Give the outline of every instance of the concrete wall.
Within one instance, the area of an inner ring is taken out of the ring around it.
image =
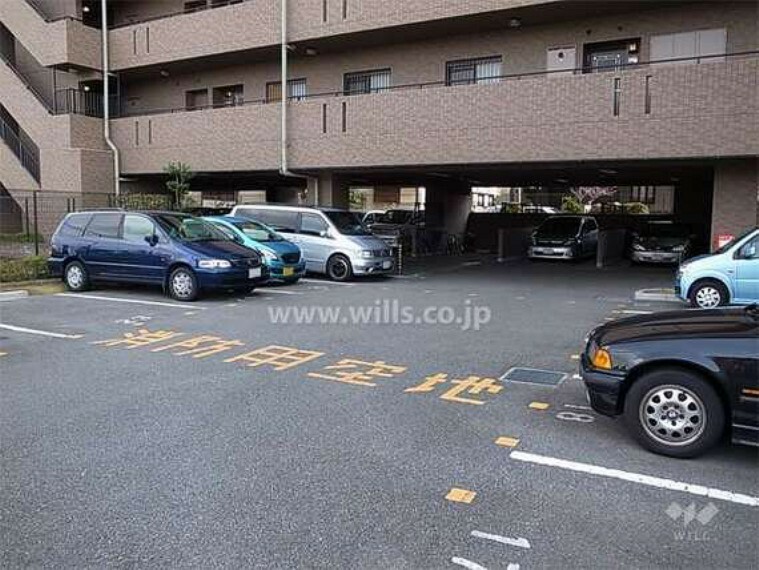
[[[753,227],[759,224],[759,161],[755,158],[745,160],[720,162],[715,168],[712,213],[712,246],[714,246],[718,234],[732,234],[736,235],[745,229]]]
[[[292,56],[290,78],[306,78],[309,93],[341,91],[343,87],[343,75],[348,72],[384,68],[391,68],[393,85],[444,81],[446,62],[462,58],[501,55],[503,75],[544,71],[546,66],[546,52],[549,47],[575,45],[578,49],[578,59],[584,43],[636,37],[641,37],[641,60],[648,60],[650,36],[661,33],[719,27],[728,28],[728,52],[759,50],[754,6],[749,3],[723,3],[718,10],[711,4],[643,11],[636,13],[538,25],[518,30],[504,30],[433,38],[409,43],[390,43],[382,46],[321,54],[314,57]],[[125,77],[122,86],[127,112],[133,113],[151,109],[184,108],[186,90],[243,83],[245,100],[265,99],[266,83],[279,80],[279,63],[275,56],[266,61],[222,66],[194,66],[191,72],[176,72],[166,79],[157,74],[133,81]],[[259,27],[260,11],[244,20],[246,33]],[[231,29],[218,39],[233,45],[240,44]],[[151,33],[151,46],[157,41]]]

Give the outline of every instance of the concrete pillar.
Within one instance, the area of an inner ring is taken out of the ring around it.
[[[308,179],[308,196],[307,200],[310,205],[317,205],[323,207],[331,207],[348,209],[349,203],[349,185],[343,178],[331,173],[320,173],[319,175]]]
[[[426,190],[425,215],[427,227],[443,230],[450,234],[458,234],[463,235],[471,208],[471,188],[467,185],[453,181],[439,184],[427,185]]]
[[[747,228],[754,227],[759,221],[759,159],[755,158],[750,159],[721,161],[715,166],[713,194],[711,229],[711,244],[714,248],[718,234],[732,234],[736,235]]]

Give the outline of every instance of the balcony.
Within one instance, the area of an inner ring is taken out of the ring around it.
[[[398,86],[376,94],[350,96],[330,93],[290,102],[290,161],[292,169],[355,168],[428,165],[601,160],[630,160],[656,158],[702,158],[759,155],[759,100],[756,89],[759,78],[759,54],[754,52],[721,58],[633,65],[615,72],[585,74],[578,72],[540,73],[504,76],[482,84],[451,86],[440,83]],[[129,174],[158,172],[170,160],[186,161],[197,171],[239,171],[276,170],[278,163],[279,105],[254,102],[237,107],[169,112],[115,119],[114,136],[124,155],[123,170]]]
[[[243,0],[242,2],[189,13],[148,15],[141,21],[117,26],[110,31],[111,67],[118,72],[126,69],[276,46],[280,40],[280,0]],[[437,23],[462,16],[485,16],[493,12],[501,12],[538,5],[557,4],[557,0],[426,0],[410,3],[404,0],[290,0],[290,11],[288,37],[294,43],[363,32],[375,32],[385,28]],[[478,29],[484,22],[479,21],[472,29]],[[505,18],[499,25],[508,25]],[[427,31],[417,30],[423,36]]]

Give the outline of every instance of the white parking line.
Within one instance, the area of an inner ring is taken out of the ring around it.
[[[274,289],[260,289],[255,293],[267,294],[271,293],[275,294],[290,295],[302,295],[302,292],[289,291]]]
[[[528,540],[524,538],[513,538],[481,532],[474,529],[471,533],[472,536],[501,543],[507,545],[521,548],[530,549],[531,546]]]
[[[142,300],[138,299],[133,299],[84,294],[78,293],[58,293],[56,296],[87,299],[104,301],[146,305],[166,307],[179,308],[187,310],[189,305],[164,302]],[[192,305],[193,309],[198,310],[205,310],[206,307],[201,307],[196,305]]]
[[[583,473],[607,477],[658,488],[669,490],[685,492],[694,495],[755,507],[759,507],[759,497],[752,496],[708,487],[630,472],[556,458],[519,451],[512,451],[509,456],[516,460]]]
[[[51,332],[5,324],[0,324],[0,328],[17,332],[36,335],[52,337],[52,338],[71,339],[79,339],[83,337],[83,335],[75,335]]]
[[[452,557],[451,562],[457,565],[462,566],[471,570],[487,570],[486,568],[476,563],[466,559],[459,557]]]
[[[333,281],[321,280],[306,278],[301,278],[300,280],[301,282],[321,284],[324,285],[330,285],[347,286],[351,287],[355,285],[353,283],[349,283]]]
[[[612,313],[618,314],[641,315],[647,315],[655,313],[653,312],[655,311],[641,310],[631,310],[627,309],[629,310],[613,310]]]

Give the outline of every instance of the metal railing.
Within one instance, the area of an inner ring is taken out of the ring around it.
[[[753,50],[715,55],[667,59],[633,63],[621,64],[614,69],[595,70],[584,66],[571,69],[550,71],[546,70],[505,74],[480,78],[472,83],[462,84],[458,82],[452,84],[443,80],[395,85],[361,94],[347,93],[344,89],[287,97],[291,101],[305,101],[316,99],[343,97],[352,97],[398,91],[448,87],[453,88],[475,85],[496,85],[503,81],[516,81],[533,78],[566,75],[593,75],[615,73],[670,64],[686,63],[697,64],[732,59],[752,59],[759,56],[759,50]],[[232,107],[278,103],[279,100],[261,99],[242,100],[234,105],[220,104],[209,104],[201,106],[164,108],[157,108],[135,111],[126,111],[122,109],[119,116],[124,117],[179,113]]]
[[[20,130],[16,132],[0,115],[0,136],[13,153],[18,159],[23,167],[34,179],[38,184],[40,181],[39,148]],[[28,141],[22,140],[22,134]]]
[[[82,19],[76,14],[72,14],[63,12],[57,13],[49,13],[49,4],[42,4],[37,0],[26,0],[26,3],[30,5],[37,13],[41,18],[47,22],[54,22],[60,20],[68,19],[82,21]]]
[[[159,20],[163,19],[206,11],[251,1],[252,0],[210,0],[204,5],[200,5],[194,8],[190,8],[179,11],[175,11],[145,18],[135,19],[122,23],[109,26],[109,29],[115,29]]]

